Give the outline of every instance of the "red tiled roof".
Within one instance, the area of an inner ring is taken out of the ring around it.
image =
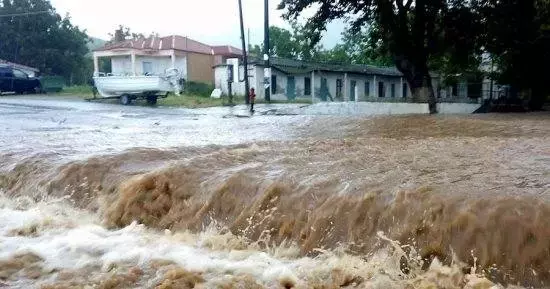
[[[224,46],[213,46],[214,53],[215,55],[232,56],[242,56],[242,50],[234,47],[232,46],[226,45]]]
[[[152,37],[133,40],[128,40],[116,43],[107,44],[103,47],[96,50],[97,51],[101,51],[121,49],[132,49],[130,48],[141,50],[170,50],[172,49],[182,51],[213,55],[241,55],[242,53],[239,49],[229,46],[215,46],[213,47],[208,45],[186,37],[175,35],[162,37]]]

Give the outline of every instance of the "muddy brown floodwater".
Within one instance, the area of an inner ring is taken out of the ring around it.
[[[520,286],[546,287],[550,282],[550,114],[523,115],[403,116],[369,118],[311,117],[294,125],[288,116],[289,133],[280,139],[245,140],[237,144],[178,146],[167,148],[134,148],[78,158],[63,158],[50,150],[22,157],[14,153],[4,153],[0,187],[4,192],[0,214],[2,241],[0,269],[0,284],[24,288],[33,284],[39,288],[196,288],[493,288]],[[265,117],[277,122],[277,116]]]

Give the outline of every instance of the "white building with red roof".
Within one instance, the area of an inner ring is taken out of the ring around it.
[[[99,58],[110,58],[112,74],[117,75],[129,75],[162,74],[166,69],[173,68],[177,68],[181,73],[185,80],[213,84],[214,82],[214,71],[213,67],[219,64],[225,63],[227,59],[241,57],[243,52],[239,49],[231,46],[212,46],[181,36],[174,35],[163,37],[152,37],[106,44],[105,46],[94,51],[94,72],[99,74]]]

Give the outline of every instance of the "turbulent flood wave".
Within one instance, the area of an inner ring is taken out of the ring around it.
[[[85,285],[103,288],[339,288],[496,288],[516,285],[541,287],[550,283],[550,143],[543,127],[518,123],[494,124],[487,120],[421,119],[414,122],[406,118],[380,119],[351,128],[347,138],[308,138],[298,141],[262,142],[233,146],[218,146],[164,150],[147,149],[131,150],[120,154],[99,156],[80,161],[59,162],[54,155],[38,155],[16,160],[4,156],[4,161],[17,164],[3,171],[0,184],[4,191],[0,219],[2,237],[0,279],[8,285],[23,287],[31,283],[46,288],[80,288]],[[428,133],[424,134],[411,124],[422,122]]]

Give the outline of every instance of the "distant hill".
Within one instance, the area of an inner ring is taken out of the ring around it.
[[[90,51],[91,52],[87,55],[91,56],[93,50],[103,47],[106,43],[107,41],[102,39],[91,37],[90,36],[90,40],[87,45],[87,46]]]

